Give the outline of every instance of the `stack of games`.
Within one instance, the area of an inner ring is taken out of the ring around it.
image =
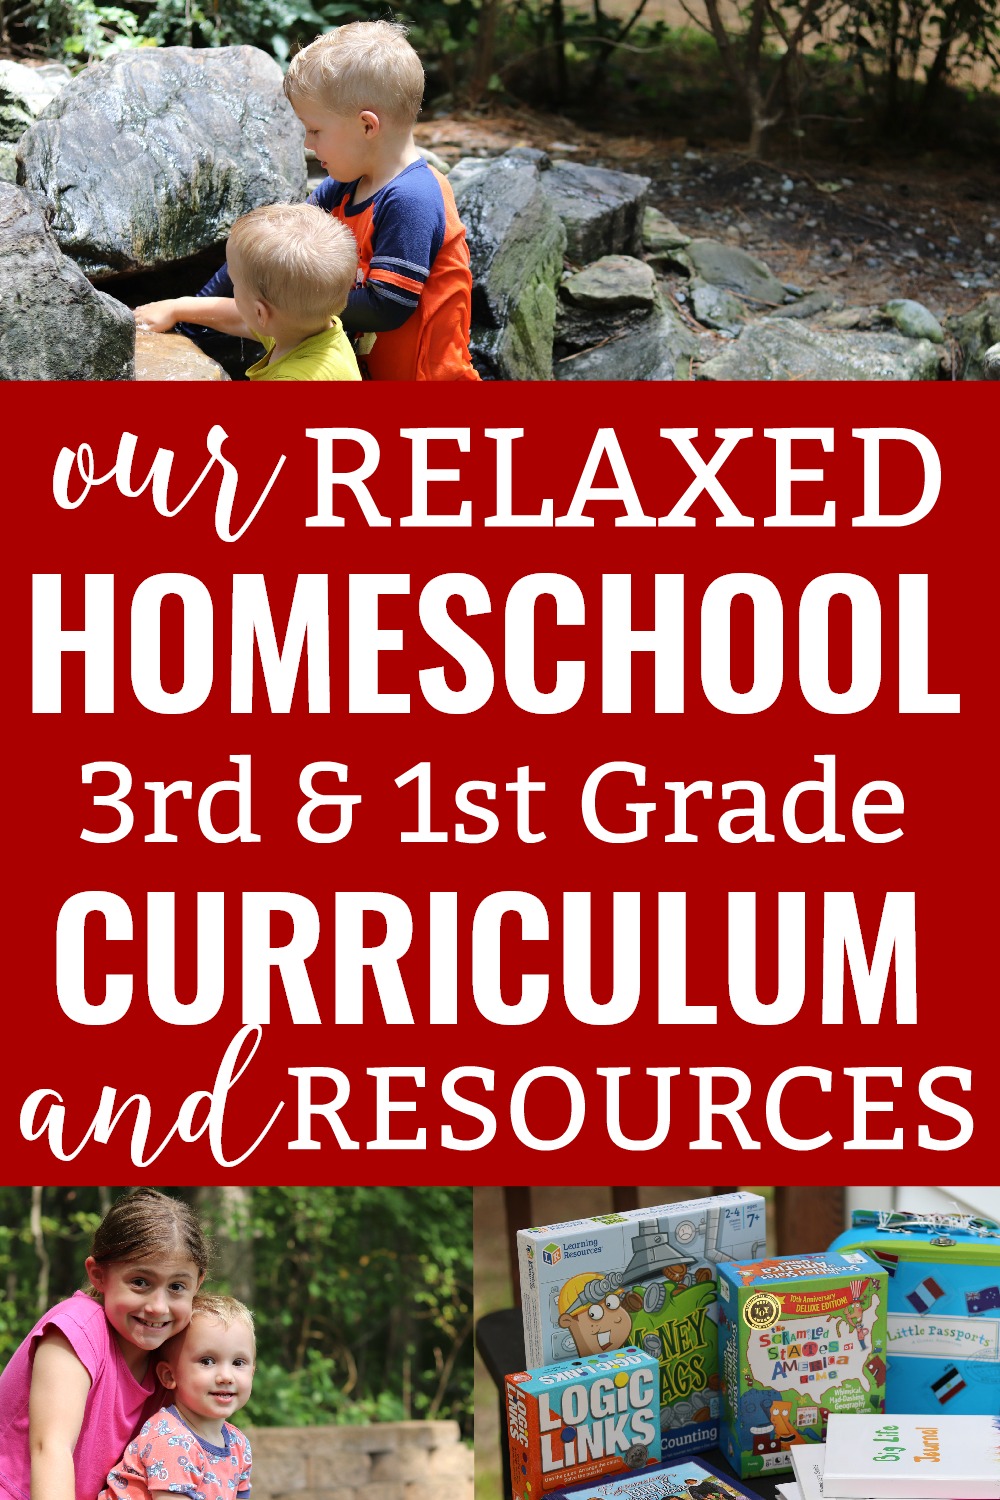
[[[764,1202],[757,1194],[737,1193],[518,1231],[518,1244],[527,1367],[638,1348],[658,1360],[662,1458],[706,1450],[718,1444],[720,1410],[717,1325],[717,1275],[724,1264],[762,1254],[765,1247]]]
[[[790,1449],[797,1444],[822,1441],[829,1412],[877,1414],[885,1408],[886,1271],[862,1252],[822,1253],[752,1261],[720,1268],[720,1357],[725,1404],[722,1449],[732,1465],[745,1478],[791,1470]]]
[[[556,1364],[506,1376],[505,1389],[514,1500],[533,1500],[550,1491],[650,1465],[659,1459],[660,1439],[658,1388],[659,1365],[651,1356],[634,1349],[624,1349],[615,1354]]]

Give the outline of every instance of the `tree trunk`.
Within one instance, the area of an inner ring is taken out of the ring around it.
[[[568,95],[568,75],[565,48],[565,14],[563,0],[552,0],[551,18],[553,39],[555,43],[555,103],[562,106]]]
[[[495,39],[501,0],[482,0],[479,16],[479,26],[477,35],[473,67],[466,92],[469,103],[474,106],[480,103],[488,88],[494,69],[494,55]]]
[[[891,131],[896,128],[899,99],[899,70],[900,62],[899,53],[900,9],[899,0],[893,0],[889,8],[887,28],[886,120],[887,125]]]
[[[226,1283],[234,1297],[252,1306],[254,1295],[254,1259],[251,1233],[252,1189],[248,1187],[228,1186],[198,1188],[195,1206],[211,1227],[214,1239],[212,1277]]]
[[[31,1187],[30,1230],[38,1262],[37,1295],[36,1303],[39,1317],[45,1312],[49,1303],[49,1280],[50,1262],[44,1239],[41,1216],[43,1191],[43,1187]]]

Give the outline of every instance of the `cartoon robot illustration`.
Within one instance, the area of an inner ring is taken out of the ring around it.
[[[652,1218],[638,1222],[632,1242],[633,1255],[624,1270],[599,1273],[580,1273],[564,1283],[558,1294],[558,1325],[571,1335],[578,1356],[622,1348],[631,1338],[633,1312],[658,1313],[674,1295],[692,1286],[713,1283],[712,1270],[704,1264],[692,1270],[698,1260],[682,1247],[687,1227],[689,1243],[697,1231],[694,1225],[678,1225],[674,1243],[669,1236],[669,1221]],[[663,1350],[649,1347],[649,1340],[643,1341],[647,1351],[659,1356]]]
[[[604,1353],[622,1348],[629,1342],[632,1327],[631,1312],[643,1308],[643,1297],[634,1291],[619,1292],[613,1289],[618,1281],[614,1274],[596,1277],[583,1273],[572,1277],[559,1291],[559,1326],[569,1332],[574,1342],[578,1356]]]

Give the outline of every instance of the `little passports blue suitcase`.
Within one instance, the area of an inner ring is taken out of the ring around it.
[[[865,1209],[853,1212],[851,1228],[831,1242],[832,1251],[863,1250],[888,1271],[886,1413],[1000,1415],[1000,1228],[992,1220],[959,1214],[916,1214]]]

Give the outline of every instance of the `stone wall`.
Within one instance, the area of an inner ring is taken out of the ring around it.
[[[471,1500],[473,1489],[473,1451],[461,1442],[457,1423],[415,1421],[355,1426],[247,1429],[253,1449],[253,1500],[444,1500]]]

